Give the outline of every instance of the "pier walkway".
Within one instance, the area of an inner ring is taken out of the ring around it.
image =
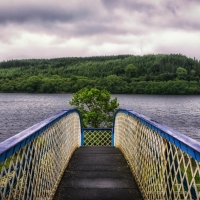
[[[129,200],[143,200],[141,195],[126,161],[124,157],[119,149],[114,147],[79,147],[74,153],[70,161],[68,166],[65,171],[60,184],[56,193],[53,200],[61,200],[66,199],[81,200],[85,199],[89,200],[92,199],[105,200],[107,199],[120,200],[124,199]]]

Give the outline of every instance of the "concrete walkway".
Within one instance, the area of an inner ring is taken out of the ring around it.
[[[112,147],[80,147],[75,151],[63,176],[61,182],[55,195],[54,200],[63,200],[67,199],[80,200],[88,200],[92,199],[103,200],[111,199],[116,200],[142,200],[142,197],[136,184],[131,173],[126,161],[119,149]]]

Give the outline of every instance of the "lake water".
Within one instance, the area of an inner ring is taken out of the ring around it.
[[[150,95],[127,95],[121,94],[119,95],[112,95],[112,97],[117,97],[120,104],[120,108],[132,109],[174,129],[199,141],[200,141],[200,125],[199,121],[200,117],[200,96],[192,96]],[[57,112],[63,109],[72,108],[67,102],[72,98],[72,94],[0,94],[0,142],[18,133],[35,124]]]

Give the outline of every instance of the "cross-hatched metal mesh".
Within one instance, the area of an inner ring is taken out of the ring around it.
[[[104,129],[100,130],[96,129],[97,130],[84,130],[84,146],[111,146],[112,142],[112,130],[102,130]]]
[[[163,138],[157,133],[145,125],[135,118],[126,114],[119,112],[116,117],[114,131],[115,129],[115,146],[120,148],[124,154],[129,164],[135,178],[145,198],[145,199],[158,200],[168,200],[172,199],[177,200],[181,199],[185,200],[200,199],[200,163],[179,148],[174,145],[167,140]]]
[[[9,157],[4,161],[0,163],[0,199],[7,200],[7,199],[14,200],[19,200],[23,199],[28,200],[32,199],[37,200],[41,200],[52,199],[62,175],[67,164],[73,152],[80,144],[80,122],[78,114],[75,112],[64,117],[44,131],[37,137],[29,143]]]

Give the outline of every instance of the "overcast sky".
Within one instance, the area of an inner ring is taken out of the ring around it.
[[[59,57],[109,55],[128,54],[139,55],[164,53],[162,54],[179,53],[192,58],[195,57],[200,60],[200,0],[0,0],[0,61],[14,59],[41,58],[52,58]]]

